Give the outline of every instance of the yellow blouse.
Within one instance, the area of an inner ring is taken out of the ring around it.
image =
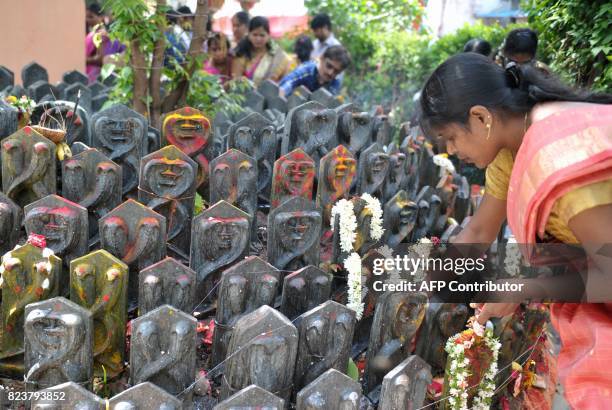
[[[612,180],[607,180],[580,187],[567,193],[557,200],[553,206],[545,227],[545,231],[564,243],[580,243],[567,224],[571,218],[584,211],[595,207],[612,203]],[[487,167],[486,172],[485,192],[500,200],[506,200],[514,160],[510,151],[506,149],[502,149],[491,164]]]

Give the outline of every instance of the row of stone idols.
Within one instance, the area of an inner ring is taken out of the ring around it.
[[[251,405],[268,405],[296,400],[297,408],[335,408],[358,409],[360,405],[361,386],[339,372],[346,372],[356,327],[355,312],[329,299],[332,277],[315,267],[306,268],[286,277],[281,306],[279,311],[272,309],[281,273],[257,257],[251,257],[224,272],[221,278],[211,368],[224,364],[221,397],[234,406],[244,398]],[[126,307],[127,265],[102,250],[71,262],[70,301],[60,297],[45,299],[58,294],[57,273],[62,261],[29,243],[7,254],[3,259],[3,317],[6,321],[2,341],[3,358],[22,341],[24,351],[26,385],[33,389],[46,388],[69,381],[89,387],[92,373],[114,375],[121,371]],[[426,298],[424,294],[386,293],[377,298],[367,353],[366,390],[385,409],[403,408],[404,403],[422,404],[431,378],[430,366],[418,356],[410,356],[410,343],[425,316]],[[130,364],[130,381],[135,387],[111,399],[111,403],[122,400],[135,401],[134,408],[145,408],[147,397],[130,396],[130,392],[138,391],[138,383],[151,382],[189,403],[195,380],[196,322],[193,317],[169,305],[163,305],[141,315],[131,322]],[[30,265],[46,276],[42,283],[17,283]],[[240,392],[253,384],[273,394],[257,394]],[[20,287],[36,290],[33,295],[25,294],[18,300],[13,299]],[[141,273],[141,287],[153,274],[154,268]],[[153,396],[165,401],[160,392]],[[177,400],[168,398],[169,406]]]
[[[16,84],[14,73],[6,67],[0,65],[0,94],[5,96],[12,95],[17,97],[26,96],[38,103],[60,100],[75,102],[80,91],[79,105],[85,109],[90,114],[99,111],[107,100],[114,82],[114,76],[109,77],[103,82],[97,81],[89,85],[88,76],[76,70],[67,71],[63,75],[61,81],[54,85],[49,82],[49,77],[47,69],[34,61],[23,67],[21,71],[21,84]]]

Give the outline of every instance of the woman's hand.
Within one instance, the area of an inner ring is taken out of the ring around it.
[[[470,306],[476,310],[475,314],[477,322],[483,325],[492,317],[502,317],[510,315],[514,313],[519,305],[519,303],[471,303]]]

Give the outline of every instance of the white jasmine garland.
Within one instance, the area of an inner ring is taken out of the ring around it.
[[[450,160],[446,156],[442,154],[438,154],[438,155],[433,156],[433,160],[434,164],[440,167],[440,177],[444,176],[444,173],[454,174],[455,170],[454,166]]]
[[[510,275],[514,277],[518,276],[520,274],[521,260],[521,253],[515,238],[514,236],[509,236],[506,247],[506,255],[504,259],[504,267],[506,272]]]
[[[340,199],[333,207],[331,212],[332,230],[334,229],[335,216],[339,214],[340,246],[341,250],[346,253],[353,251],[353,244],[356,239],[357,219],[355,215],[352,201],[345,199]]]
[[[456,340],[460,337],[462,333],[458,334],[448,339],[446,344],[445,349],[448,354],[448,360],[450,360],[449,395],[450,408],[453,410],[467,410],[468,389],[467,380],[469,373],[467,369],[470,363],[468,358],[465,357],[465,350],[471,348],[473,343],[473,338],[460,344],[456,344]],[[495,390],[495,378],[498,368],[497,364],[499,352],[501,345],[497,339],[493,337],[493,330],[488,328],[485,332],[484,337],[484,343],[492,351],[492,358],[491,363],[479,385],[479,388],[473,400],[471,409],[484,410],[489,409]]]
[[[371,238],[375,241],[378,241],[382,236],[384,232],[383,223],[383,212],[380,201],[378,199],[367,193],[364,193],[361,197],[366,203],[366,207],[372,214],[371,226],[370,233]]]
[[[362,300],[362,263],[361,258],[358,253],[352,252],[344,261],[344,267],[348,272],[348,300],[347,307],[350,309],[355,311],[357,320],[361,319],[365,306]]]

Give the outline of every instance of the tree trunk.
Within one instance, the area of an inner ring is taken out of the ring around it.
[[[195,18],[194,22],[193,35],[188,52],[187,65],[186,70],[188,75],[181,80],[177,86],[164,100],[162,106],[162,112],[166,113],[176,108],[178,104],[185,103],[189,84],[189,80],[197,69],[202,68],[198,66],[197,57],[203,54],[203,45],[207,35],[206,25],[208,18],[208,0],[197,0],[197,5],[195,13]]]
[[[151,73],[149,81],[149,89],[152,97],[151,104],[151,113],[150,124],[157,129],[161,129],[161,123],[160,125],[162,103],[161,94],[161,77],[163,68],[166,39],[164,34],[166,29],[165,20],[161,19],[158,25],[158,30],[161,35],[155,44],[151,67]],[[157,0],[157,10],[166,5],[166,0]]]
[[[148,91],[148,83],[146,63],[146,58],[144,54],[140,49],[140,43],[138,39],[132,41],[130,62],[134,73],[133,94],[133,109],[139,113],[148,117],[147,103],[146,103]]]

